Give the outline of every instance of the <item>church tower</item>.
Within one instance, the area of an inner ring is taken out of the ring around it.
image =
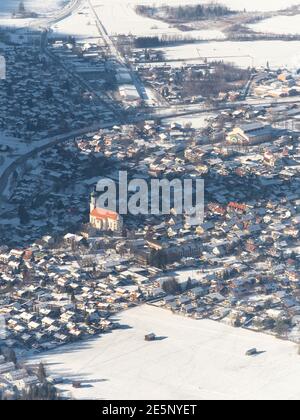
[[[97,195],[96,190],[95,188],[91,194],[90,203],[90,212],[91,214],[93,210],[96,209],[97,205]]]
[[[121,232],[123,225],[123,220],[121,216],[117,213],[109,210],[105,208],[101,208],[97,207],[97,202],[98,196],[97,192],[95,188],[91,194],[90,201],[90,225],[99,231],[106,232],[106,231],[117,232]]]

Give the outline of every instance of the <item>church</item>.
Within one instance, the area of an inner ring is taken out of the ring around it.
[[[121,216],[116,212],[111,211],[107,209],[97,207],[97,197],[94,191],[91,196],[90,207],[90,223],[92,227],[99,231],[106,232],[110,231],[113,232],[121,232],[123,225],[123,220]]]

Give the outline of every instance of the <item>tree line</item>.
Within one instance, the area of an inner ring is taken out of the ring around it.
[[[159,18],[163,16],[168,20],[178,20],[182,21],[189,20],[198,20],[211,18],[215,18],[227,16],[238,13],[223,5],[211,3],[212,4],[201,5],[171,6],[166,6],[160,7],[140,5],[135,8],[138,14]]]
[[[195,43],[201,41],[198,39],[193,39],[193,38],[189,36],[175,35],[171,35],[165,34],[161,36],[144,36],[136,37],[134,40],[134,47],[137,48],[149,48],[162,47],[173,44],[188,43]]]

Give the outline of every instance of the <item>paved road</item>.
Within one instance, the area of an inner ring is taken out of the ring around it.
[[[263,102],[260,100],[254,100],[250,99],[233,103],[224,103],[217,107],[213,107],[209,108],[197,105],[162,108],[153,109],[153,111],[149,110],[145,110],[145,113],[141,115],[130,117],[125,123],[131,124],[136,123],[150,119],[158,118],[163,119],[172,118],[176,117],[204,113],[212,113],[227,109],[239,107],[246,104],[257,105],[269,105],[273,102]],[[116,120],[114,122],[92,126],[60,136],[48,139],[47,143],[40,146],[26,154],[16,159],[0,176],[0,202],[3,198],[3,194],[10,176],[17,167],[21,165],[29,159],[33,157],[38,153],[57,144],[65,142],[75,137],[96,131],[102,128],[112,128],[115,124],[119,124],[121,122]],[[283,98],[275,102],[277,105],[300,102],[300,97],[295,97],[293,98]]]
[[[77,137],[88,134],[88,133],[92,133],[100,129],[108,128],[112,128],[113,123],[108,123],[106,124],[100,124],[88,127],[65,134],[57,136],[50,138],[44,143],[42,142],[29,152],[22,155],[17,158],[1,173],[1,167],[0,170],[0,204],[4,202],[5,198],[3,195],[10,177],[13,173],[18,167],[23,165],[26,161],[34,157],[39,153],[58,144],[63,143]]]
[[[40,29],[46,29],[62,20],[66,19],[68,17],[74,13],[82,4],[84,0],[70,0],[68,4],[60,10],[58,12],[52,13],[41,18],[37,20],[34,20],[28,24],[29,27],[33,29],[35,28]]]
[[[178,116],[189,115],[207,112],[212,112],[227,109],[234,109],[245,106],[266,106],[285,105],[297,103],[300,103],[300,96],[295,96],[297,97],[281,98],[279,100],[269,99],[262,100],[262,99],[247,98],[246,100],[233,102],[228,102],[222,103],[217,106],[208,108],[208,107],[202,104],[173,105],[169,106],[161,107],[154,107],[152,112],[146,108],[144,112],[153,116],[156,115],[156,117],[166,118],[165,115],[173,114],[174,117]]]
[[[112,56],[115,56],[120,63],[126,66],[126,60],[116,47],[114,43],[108,33],[95,8],[92,4],[90,0],[87,0],[93,15],[95,19],[98,30],[107,47],[109,48]]]

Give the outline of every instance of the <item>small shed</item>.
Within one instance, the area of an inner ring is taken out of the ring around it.
[[[251,348],[253,349],[249,349],[246,353],[246,356],[254,356],[258,353],[256,348]]]
[[[145,335],[145,341],[150,341],[148,342],[152,341],[155,341],[156,339],[156,335],[154,333],[150,333],[150,334]]]

